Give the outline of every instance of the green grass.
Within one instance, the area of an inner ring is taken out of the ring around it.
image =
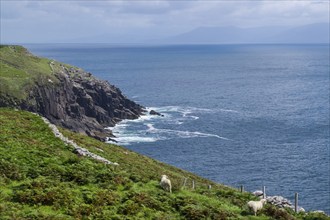
[[[57,79],[53,73],[50,64],[51,60],[44,58],[37,57],[28,52],[25,48],[21,46],[17,46],[1,45],[0,48],[0,95],[10,97],[17,101],[25,99],[28,95],[30,91],[37,83],[41,85],[46,84],[50,78],[53,82],[57,82]],[[57,62],[55,65],[59,65]]]
[[[0,45],[0,101],[5,104],[1,106],[18,106],[26,101],[31,91],[38,86],[56,86],[59,82],[57,75],[63,73],[63,68],[70,70],[82,70],[76,67],[45,58],[39,57],[32,54],[25,48],[21,46],[7,45]],[[73,72],[69,75],[74,76],[80,74]]]
[[[27,112],[4,108],[0,108],[0,219],[297,219],[329,219],[324,216],[312,214],[306,215],[296,215],[289,211],[282,211],[272,206],[268,206],[256,217],[252,216],[246,206],[246,202],[254,198],[250,193],[241,193],[237,190],[215,183],[174,167],[133,152],[122,147],[103,143],[89,137],[61,129],[66,136],[95,153],[120,164],[117,168],[85,157],[80,157],[73,153],[73,149],[54,136],[46,124],[37,116]],[[161,174],[167,174],[173,182],[173,194],[166,192],[158,185]],[[185,189],[182,188],[183,177],[196,181],[196,189],[192,191],[190,183]],[[212,190],[207,189],[207,185],[212,185]]]

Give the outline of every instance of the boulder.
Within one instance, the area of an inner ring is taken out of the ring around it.
[[[160,114],[161,113],[154,111],[156,110],[150,110],[149,114],[151,115],[155,115],[164,117],[164,115]]]
[[[262,197],[263,195],[263,191],[257,190],[258,191],[254,191],[252,194],[258,197]]]

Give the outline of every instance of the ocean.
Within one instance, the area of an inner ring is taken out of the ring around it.
[[[245,190],[250,191],[261,190],[265,185],[267,195],[281,195],[294,202],[294,194],[299,192],[299,205],[308,210],[323,210],[330,214],[329,89],[329,45],[166,45],[160,46],[152,45],[64,44],[35,45],[26,45],[33,53],[80,67],[120,88],[127,97],[148,108],[159,112],[165,116],[143,116],[137,120],[120,122],[113,130],[119,143],[134,151],[197,174],[214,181],[234,187],[244,186]]]

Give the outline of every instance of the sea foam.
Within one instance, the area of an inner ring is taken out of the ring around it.
[[[180,130],[182,124],[192,121],[198,120],[200,118],[195,114],[201,115],[213,113],[218,110],[192,107],[172,106],[166,106],[162,107],[150,107],[146,108],[147,111],[154,110],[162,114],[164,117],[146,114],[135,120],[123,120],[114,127],[107,129],[111,129],[116,138],[112,138],[122,145],[128,145],[136,143],[151,142],[162,140],[181,138],[216,138],[224,140],[230,140],[217,134],[215,134],[197,131]],[[169,125],[175,126],[175,129],[168,128]]]

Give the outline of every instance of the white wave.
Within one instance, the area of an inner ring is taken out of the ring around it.
[[[151,115],[147,114],[149,115],[143,115],[138,118],[133,120],[129,119],[125,119],[116,124],[114,127],[107,127],[104,129],[115,130],[121,129],[127,127],[132,123],[141,123],[145,121],[149,121],[158,118],[156,119],[163,118],[156,115]]]
[[[194,119],[192,120],[196,120],[200,118],[197,116],[191,115],[187,115],[189,116],[185,116],[183,117],[188,117]]]
[[[186,118],[189,117],[187,118],[191,118],[195,120],[199,119],[199,117],[198,116],[190,115],[191,113],[192,115],[192,111],[188,110],[182,112],[182,116]]]
[[[159,120],[167,120],[168,123],[176,124],[180,125],[184,123],[185,120],[190,119],[197,120],[200,118],[197,116],[191,114],[198,113],[202,114],[205,113],[215,113],[220,111],[223,112],[239,113],[238,111],[230,109],[213,109],[201,108],[186,106],[165,106],[161,107],[146,107],[146,111],[150,112],[150,110],[154,110],[162,114],[165,117],[160,117],[156,115],[151,115],[148,113],[145,115],[140,116],[138,119],[132,120],[127,119],[123,120],[113,127],[109,127],[105,129],[116,130],[121,129],[127,126],[131,123],[141,123],[146,121]],[[182,117],[182,118],[173,115],[173,113],[180,113]]]
[[[155,111],[164,112],[174,112],[189,113],[206,112],[210,112],[214,111],[212,109],[202,108],[193,107],[187,106],[163,106],[161,107],[150,107],[150,109],[154,109]]]
[[[219,111],[224,112],[228,112],[237,113],[241,113],[239,111],[228,109],[218,109]]]
[[[128,131],[124,129],[122,130],[116,130],[115,136],[116,134],[117,138],[113,138],[118,144],[123,145],[128,145],[134,143],[142,143],[155,142],[161,140],[166,140],[178,138],[216,138],[224,140],[230,140],[230,139],[214,134],[206,133],[195,131],[184,131],[168,129],[159,129],[154,127],[154,124],[150,123],[144,123],[147,129],[136,130],[132,131]],[[111,141],[107,141],[111,143]]]
[[[180,113],[183,118],[190,118],[194,120],[200,119],[198,118],[200,117],[190,114],[208,112],[212,112],[212,110],[208,109],[198,108],[192,107],[174,106],[165,106],[163,107],[155,107],[151,108],[158,112],[159,112],[168,118],[170,117],[171,113]],[[178,122],[177,122],[176,121],[173,123],[178,124]],[[179,123],[181,124],[184,122]],[[178,120],[178,119],[179,118],[175,119]]]
[[[151,142],[155,142],[160,139],[149,137],[144,137],[132,135],[133,136],[122,136],[114,139],[116,142],[110,140],[106,142],[109,143],[116,143],[122,145],[128,145],[134,143],[142,143]]]
[[[160,117],[156,115],[149,115],[148,113],[139,117],[138,119],[134,120],[123,120],[114,127],[106,128],[111,130],[116,137],[115,140],[121,145],[128,145],[134,143],[150,142],[154,142],[160,140],[172,139],[177,138],[216,138],[224,140],[231,140],[220,136],[216,134],[205,133],[197,131],[185,131],[181,130],[161,129],[155,128],[154,124],[157,124],[157,121],[162,120],[162,124],[182,125],[184,123],[188,120],[196,120],[200,117],[191,114],[215,113],[220,111],[227,112],[231,112],[238,113],[238,111],[227,109],[209,109],[192,107],[176,106],[164,106],[162,107],[150,107],[146,108],[147,111],[154,110],[164,115],[164,117]]]
[[[134,123],[138,123],[146,121],[149,121],[157,117],[160,117],[156,115],[151,115],[147,114],[149,115],[143,115],[138,118],[139,119],[129,120],[124,120],[127,122]]]
[[[175,137],[185,138],[202,137],[213,137],[225,140],[230,140],[230,139],[214,134],[205,133],[199,132],[193,131],[195,132],[189,131],[185,131],[166,129],[158,129],[153,126],[153,124],[146,124],[148,128],[148,130],[147,131],[152,133],[165,134],[167,135],[167,139]]]
[[[203,137],[212,137],[221,139],[225,140],[229,140],[228,138],[222,137],[218,135],[214,134],[205,133],[199,132],[193,131],[195,132],[187,131],[174,130],[164,129],[160,129],[159,128],[160,132],[165,132],[171,134],[172,134],[181,138],[188,138]]]
[[[161,112],[173,112],[192,113],[214,113],[220,111],[226,112],[230,112],[239,113],[239,111],[231,109],[220,108],[210,109],[206,108],[202,108],[187,106],[164,106],[162,107],[153,107],[149,109],[153,109]]]
[[[149,123],[148,124],[144,124],[148,127],[148,130],[146,131],[151,132],[157,130],[153,125],[154,124]]]

